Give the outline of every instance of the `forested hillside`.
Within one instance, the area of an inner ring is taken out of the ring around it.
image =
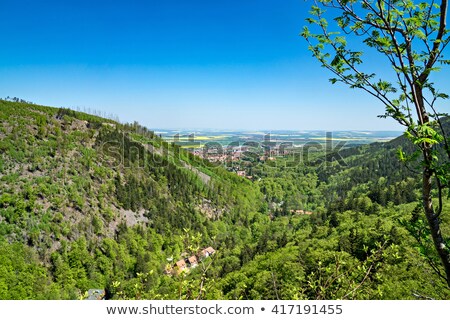
[[[341,154],[347,165],[343,166],[337,162],[300,163],[295,166],[270,166],[259,161],[248,165],[257,179],[251,181],[217,166],[212,165],[167,142],[137,123],[125,124],[75,111],[0,100],[0,299],[84,299],[88,290],[94,288],[105,289],[107,299],[386,299],[450,298],[449,291],[436,272],[438,267],[420,210],[417,206],[417,175],[397,160],[396,148],[408,143],[401,138],[388,143],[346,149]],[[198,266],[181,270],[176,262],[188,257],[199,256],[202,248],[213,247],[215,254],[198,262]],[[448,229],[448,205],[441,216]]]

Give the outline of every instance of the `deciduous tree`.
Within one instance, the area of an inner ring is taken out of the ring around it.
[[[438,104],[449,96],[439,91],[430,77],[443,65],[450,65],[450,60],[444,59],[443,52],[450,41],[449,33],[446,24],[448,8],[448,1],[381,0],[316,0],[311,10],[311,15],[307,20],[310,26],[304,28],[301,34],[308,42],[310,50],[323,66],[335,75],[329,81],[344,83],[350,87],[363,90],[377,99],[385,106],[385,112],[381,117],[393,118],[405,128],[405,133],[417,148],[417,153],[408,155],[399,149],[400,159],[404,161],[414,157],[421,157],[422,187],[422,197],[423,207],[435,248],[441,262],[441,266],[434,268],[450,287],[450,253],[448,240],[442,234],[441,219],[443,191],[449,187],[450,177],[450,148],[442,118],[445,114],[438,110]],[[362,47],[367,49],[365,53],[372,51],[379,53],[391,68],[392,74],[378,74],[369,68],[375,66],[366,60]],[[434,190],[438,198],[437,206],[432,199]],[[443,153],[438,152],[439,146],[443,149]],[[349,47],[350,42],[355,48]]]

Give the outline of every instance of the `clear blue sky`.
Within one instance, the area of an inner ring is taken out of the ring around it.
[[[383,113],[383,107],[374,99],[340,85],[331,85],[327,80],[330,75],[312,58],[300,33],[311,2],[300,0],[236,0],[222,1],[200,0],[39,0],[0,0],[0,40],[0,97],[14,96],[45,105],[92,109],[117,114],[122,121],[137,121],[151,128],[281,129],[306,130],[313,129],[336,130],[340,129],[383,130],[402,129],[392,121],[376,119],[376,115]]]

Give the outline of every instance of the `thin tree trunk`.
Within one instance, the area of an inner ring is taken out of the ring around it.
[[[431,167],[433,161],[432,150],[432,146],[426,142],[421,145],[424,163],[422,187],[423,205],[425,213],[431,233],[435,248],[439,256],[445,271],[445,279],[446,277],[448,287],[450,288],[450,251],[446,245],[442,235],[439,216],[434,210],[432,198],[432,185],[433,171]],[[420,125],[429,124],[429,117],[424,104],[422,88],[416,86],[416,96],[419,100],[415,102]]]
[[[445,242],[442,236],[440,225],[440,220],[439,216],[435,213],[432,201],[432,197],[431,193],[432,189],[432,171],[429,167],[425,167],[423,173],[423,204],[425,212],[426,217],[429,225],[434,244],[443,265],[445,272],[448,286],[450,287],[450,250],[446,247]],[[425,162],[432,157],[429,149],[425,149],[423,153],[424,153]]]

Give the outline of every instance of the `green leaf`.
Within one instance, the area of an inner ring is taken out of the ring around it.
[[[397,150],[397,155],[400,161],[402,162],[406,162],[406,156],[401,147],[400,146]]]

